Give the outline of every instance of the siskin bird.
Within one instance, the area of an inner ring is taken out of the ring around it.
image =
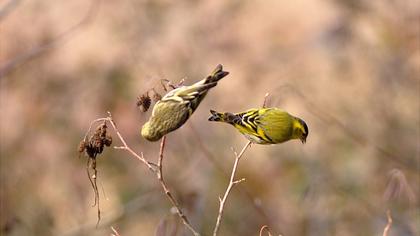
[[[285,111],[277,108],[261,108],[259,109],[251,109],[244,112],[236,113],[236,114],[225,112],[227,113],[221,113],[211,110],[210,111],[212,115],[209,119],[209,121],[213,121],[224,122],[232,125],[249,140],[254,143],[261,144],[273,144],[282,143],[292,139],[300,139],[304,144],[308,135],[308,127],[305,122],[301,119],[291,115]]]
[[[212,73],[204,79],[190,86],[182,86],[169,92],[158,101],[153,108],[152,115],[149,120],[149,121],[144,124],[141,130],[141,135],[146,139],[150,141],[156,141],[168,133],[177,129],[183,125],[189,118],[197,108],[200,103],[204,98],[209,90],[217,85],[218,81],[229,74],[229,72],[223,71],[222,65],[218,65]]]

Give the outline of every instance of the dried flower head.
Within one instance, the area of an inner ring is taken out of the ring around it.
[[[87,162],[87,166],[86,170],[88,175],[89,180],[94,191],[95,199],[93,206],[97,205],[97,217],[98,215],[97,226],[98,226],[100,219],[99,197],[99,193],[97,185],[98,172],[96,166],[96,159],[97,155],[102,153],[105,146],[109,147],[112,143],[112,137],[107,133],[107,129],[106,120],[102,124],[98,125],[93,134],[88,137],[90,131],[90,127],[88,133],[84,138],[79,144],[78,148],[79,156],[84,153],[88,156]]]
[[[146,112],[150,107],[151,103],[151,99],[148,93],[148,92],[144,94],[143,94],[137,98],[137,103],[136,103],[139,108],[142,112]]]
[[[107,133],[107,127],[105,122],[104,122],[96,128],[95,132],[88,138],[87,137],[80,142],[78,147],[78,151],[80,154],[84,152],[86,153],[89,158],[94,158],[99,154],[103,152],[105,146],[110,146],[112,143],[112,137],[108,134]]]
[[[85,151],[87,144],[85,140],[81,140],[83,141],[80,141],[78,148],[78,152],[81,154]]]

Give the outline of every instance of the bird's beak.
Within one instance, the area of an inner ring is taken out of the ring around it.
[[[300,139],[303,145],[304,144],[306,143],[306,138],[302,138]]]

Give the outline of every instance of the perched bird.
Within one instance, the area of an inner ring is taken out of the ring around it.
[[[277,108],[261,108],[259,109],[251,109],[244,112],[236,113],[236,114],[225,112],[227,113],[221,113],[211,110],[210,111],[212,115],[209,119],[209,121],[213,121],[224,122],[232,125],[249,140],[254,143],[261,144],[275,144],[285,142],[292,139],[300,139],[304,144],[308,135],[308,127],[305,122],[301,119],[293,116],[288,113],[287,112]]]
[[[183,125],[193,113],[204,98],[209,90],[210,89],[216,86],[218,81],[229,74],[229,72],[223,71],[222,65],[218,65],[212,73],[204,79],[190,86],[182,86],[171,91],[164,95],[161,100],[156,103],[153,108],[152,115],[149,120],[149,121],[144,124],[141,130],[141,135],[146,139],[150,141],[156,141],[168,133],[177,129]]]

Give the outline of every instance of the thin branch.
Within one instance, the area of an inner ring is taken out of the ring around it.
[[[194,229],[189,222],[189,221],[181,209],[178,202],[175,199],[167,186],[165,181],[163,177],[163,159],[164,155],[163,154],[165,146],[166,140],[166,136],[163,136],[160,147],[158,162],[157,167],[158,165],[158,169],[156,174],[159,181],[166,195],[172,204],[176,209],[178,215],[182,220],[184,224],[195,236],[199,236],[200,234],[196,231]]]
[[[92,127],[96,122],[103,121],[109,121],[114,130],[122,144],[122,146],[115,146],[114,149],[127,151],[127,152],[147,166],[150,171],[156,174],[156,176],[164,192],[169,199],[173,206],[176,208],[178,216],[180,217],[184,224],[195,236],[201,235],[196,231],[194,229],[189,222],[186,216],[182,211],[178,203],[173,196],[166,184],[163,177],[163,159],[164,155],[163,154],[166,141],[166,137],[165,136],[162,138],[158,160],[158,164],[155,164],[146,160],[144,157],[142,152],[138,154],[129,147],[117,128],[115,123],[112,118],[111,112],[108,112],[108,117],[104,118],[100,118],[92,121],[84,139],[86,138]]]
[[[111,230],[114,232],[110,235],[113,236],[121,236],[117,230],[112,226],[111,225]]]
[[[95,185],[91,177],[90,170],[90,166],[91,158],[87,158],[86,172],[89,180],[91,184],[92,188],[94,192],[94,204],[93,202],[92,207],[96,206],[97,197],[96,192]]]
[[[238,155],[234,150],[235,157],[235,161],[232,170],[229,184],[227,188],[223,197],[224,198],[219,199],[220,203],[219,210],[215,226],[213,233],[213,236],[216,236],[219,230],[221,221],[223,214],[225,204],[228,196],[232,188],[237,184],[245,180],[246,179],[235,180],[235,175],[237,170],[238,164],[240,160],[247,148],[251,145],[251,141],[248,141],[246,145],[242,148],[241,152]]]
[[[220,202],[218,215],[216,221],[215,228],[214,226],[213,236],[217,236],[220,226],[221,221],[223,214],[225,204],[228,196],[232,188],[237,184],[244,181],[245,180],[244,178],[237,180],[235,180],[235,176],[239,162],[244,153],[247,149],[253,143],[250,141],[248,141],[239,154],[232,148],[232,150],[234,153],[235,157],[235,161],[233,166],[229,183],[229,184],[222,199],[219,196],[219,202]],[[266,93],[263,102],[262,107],[265,108],[269,94],[270,93]]]
[[[260,229],[259,236],[263,236],[263,233],[266,231],[268,235],[269,236],[273,236],[273,234],[270,229],[271,228],[266,225],[262,226]],[[282,236],[282,234],[278,234],[278,236]]]
[[[199,148],[203,151],[204,155],[206,158],[208,160],[215,166],[217,170],[221,172],[226,179],[228,179],[230,174],[228,172],[224,170],[223,166],[219,163],[217,159],[213,154],[213,153],[209,151],[207,147],[202,140],[199,133],[198,132],[192,124],[190,122],[190,126],[194,136],[195,141],[198,143]],[[262,220],[268,223],[268,224],[273,225],[270,218],[269,217],[261,205],[256,203],[255,199],[256,197],[247,189],[245,185],[238,185],[237,187],[239,192],[245,197],[254,208],[259,215],[264,219]]]
[[[267,104],[268,96],[271,94],[267,93],[266,93],[264,97],[264,99],[262,107],[265,108],[266,106],[266,102]]]
[[[92,158],[88,158],[87,165],[87,171],[88,177],[92,185],[93,190],[95,199],[94,198],[94,203],[92,206],[92,207],[97,206],[97,219],[96,228],[97,228],[99,224],[101,219],[100,202],[99,193],[97,185],[97,177],[98,173],[96,167],[96,157]],[[90,173],[90,169],[94,170],[93,171],[93,174]]]
[[[391,211],[388,209],[386,213],[387,215],[387,220],[388,220],[387,224],[384,229],[383,234],[383,236],[388,236],[388,233],[391,227],[393,220],[391,215]]]
[[[145,159],[142,152],[139,155],[129,147],[117,128],[115,123],[113,120],[110,112],[108,112],[108,117],[106,118],[110,123],[117,135],[121,142],[122,142],[123,146],[115,146],[114,149],[119,149],[124,150],[130,153],[131,155],[139,160],[149,168],[149,170],[155,173],[156,173],[156,169],[152,167],[157,165],[150,162]]]
[[[268,236],[272,236],[272,235],[268,226],[266,225],[265,225],[261,227],[259,234],[259,236],[263,236],[263,232],[266,231],[268,232]]]

